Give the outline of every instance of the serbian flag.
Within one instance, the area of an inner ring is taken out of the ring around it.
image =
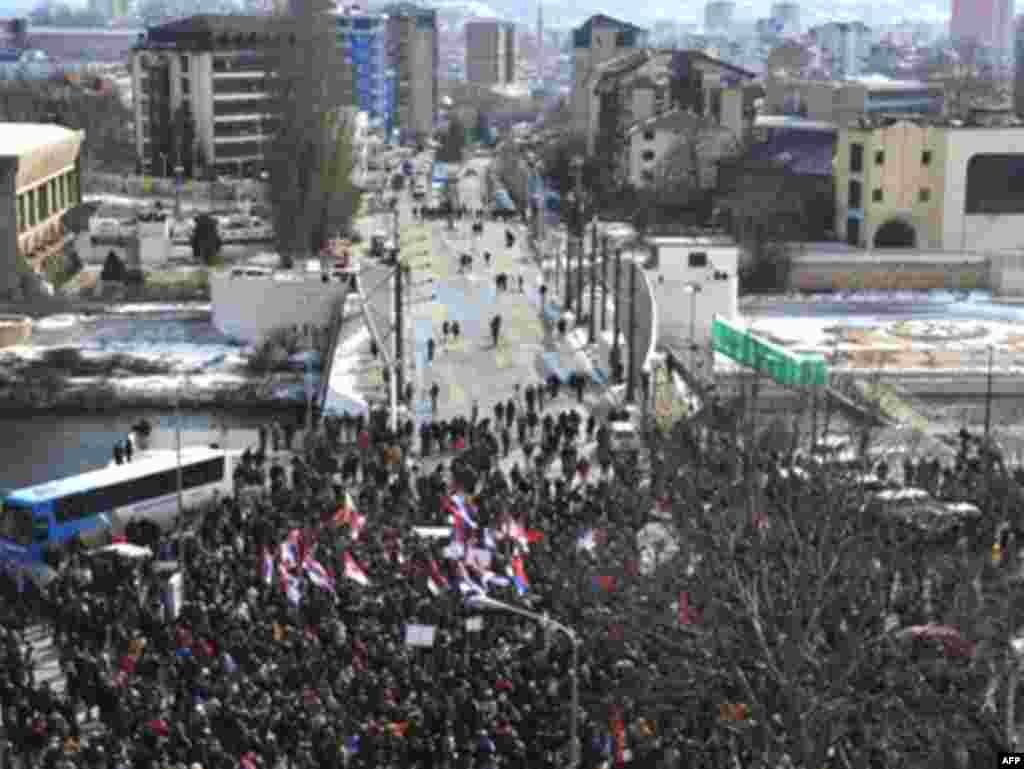
[[[442,574],[436,560],[430,560],[430,571],[428,577],[428,589],[436,596],[441,594],[444,590],[448,589],[449,585],[448,579]]]
[[[303,562],[303,567],[304,571],[313,584],[332,593],[336,592],[334,581],[322,564],[310,555],[308,555]]]
[[[461,494],[454,494],[445,498],[444,503],[444,509],[453,515],[453,522],[458,528],[460,523],[474,529],[479,527],[470,515],[471,502],[469,504]]]
[[[614,591],[616,583],[615,577],[611,575],[601,575],[593,577],[594,585],[608,592]]]
[[[350,520],[350,525],[351,539],[354,541],[358,541],[366,524],[366,517],[353,508]]]
[[[343,555],[344,576],[364,586],[370,586],[370,581],[364,570],[352,555],[346,550]]]
[[[512,558],[510,567],[511,571],[511,576],[519,593],[522,594],[528,590],[529,582],[524,566],[521,555],[517,555]]]
[[[482,594],[486,592],[484,588],[479,584],[473,581],[463,562],[456,562],[456,569],[459,589],[464,594],[474,594],[472,593]]]
[[[274,564],[273,554],[269,548],[264,548],[262,558],[262,576],[266,585],[271,585],[273,580]]]
[[[252,752],[247,752],[240,757],[240,769],[258,769],[258,765],[256,761],[256,754]]]
[[[613,708],[611,720],[610,721],[610,731],[613,737],[614,757],[614,766],[622,766],[632,758],[631,752],[627,748],[627,734],[624,717],[623,709],[617,706]]]
[[[577,550],[582,550],[593,553],[597,547],[605,544],[607,538],[605,532],[601,529],[588,529],[577,539]]]
[[[528,532],[526,528],[519,519],[508,516],[502,524],[501,531],[503,537],[510,539],[520,547],[528,550],[529,544]]]
[[[543,531],[531,528],[527,530],[526,534],[528,543],[531,544],[539,543],[545,539],[545,535]]]
[[[292,529],[289,533],[285,542],[281,543],[280,550],[281,562],[289,568],[298,567],[303,559],[303,551],[304,547],[302,530],[298,529]]]

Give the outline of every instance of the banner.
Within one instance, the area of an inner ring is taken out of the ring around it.
[[[436,627],[423,625],[406,624],[406,632],[405,645],[411,647],[432,647],[435,641]]]

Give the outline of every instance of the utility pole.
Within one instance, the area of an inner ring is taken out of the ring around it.
[[[179,522],[183,521],[184,512],[183,497],[182,441],[181,426],[182,419],[181,404],[181,388],[178,388],[175,400],[176,422],[176,472],[177,494],[177,505]]]
[[[601,329],[602,335],[607,329],[607,298],[608,264],[609,239],[606,234],[602,239],[601,250],[601,278],[602,294],[601,317]]]
[[[579,228],[576,234],[577,246],[577,268],[576,293],[577,297],[576,312],[576,322],[579,323],[584,310],[583,291],[584,269],[585,241],[585,226],[582,220],[582,212],[581,210],[579,221]]]
[[[989,345],[988,354],[985,415],[984,438],[984,457],[986,465],[986,513],[991,513],[992,503],[992,495],[991,491],[994,454],[991,444],[991,425],[993,390],[993,380],[994,346]]]
[[[637,273],[639,269],[634,258],[630,263],[630,293],[629,316],[629,338],[628,347],[629,363],[626,400],[629,404],[635,402],[636,370],[637,353],[636,346],[636,287]]]
[[[614,315],[614,334],[612,355],[613,367],[613,381],[617,384],[621,383],[618,371],[621,365],[621,347],[620,343],[621,329],[621,283],[622,261],[622,248],[617,248],[615,254],[614,300],[615,304]]]
[[[566,251],[564,298],[562,305],[562,312],[568,312],[571,308],[572,297],[571,290],[571,276],[572,254],[572,248],[574,241],[572,234],[568,234],[565,245]]]
[[[597,242],[597,224],[595,220],[592,226],[591,235],[591,249],[589,269],[590,303],[590,307],[588,329],[588,343],[593,345],[596,341],[596,297],[597,293],[596,276]]]
[[[400,256],[397,248],[393,251],[396,263],[394,277],[394,291],[395,317],[394,340],[395,368],[393,379],[395,386],[395,394],[393,400],[392,423],[397,424],[399,406],[404,395],[404,322],[403,269],[398,257]]]

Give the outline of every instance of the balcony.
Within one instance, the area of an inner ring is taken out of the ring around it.
[[[246,133],[234,135],[214,135],[214,143],[219,146],[238,144],[249,142],[255,142],[261,145],[265,142],[269,142],[273,137],[260,133]],[[222,152],[218,149],[218,153]]]
[[[270,94],[265,91],[254,91],[252,92],[242,92],[218,94],[214,94],[213,98],[215,102],[237,102],[268,101]]]

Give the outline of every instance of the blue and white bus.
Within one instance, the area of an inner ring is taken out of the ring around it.
[[[133,461],[6,493],[0,513],[0,566],[30,568],[45,561],[48,553],[65,545],[77,535],[87,544],[104,544],[115,534],[126,534],[131,540],[148,539],[158,531],[173,528],[178,515],[178,456],[176,451],[150,451]],[[231,457],[225,450],[203,447],[188,447],[181,450],[181,481],[183,507],[188,510],[233,492]]]

